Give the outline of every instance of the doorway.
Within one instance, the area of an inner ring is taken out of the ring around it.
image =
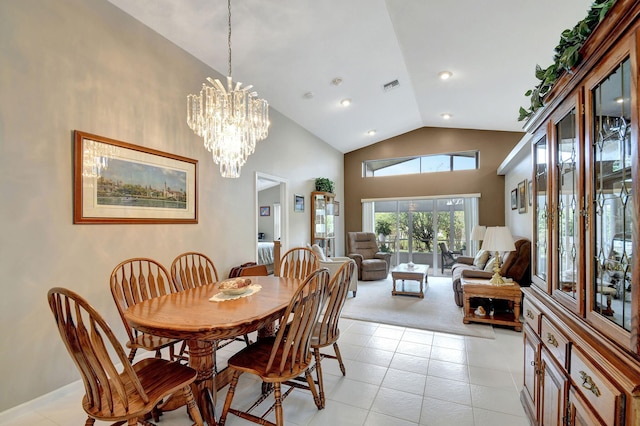
[[[280,240],[282,248],[286,247],[288,236],[288,215],[287,180],[283,178],[259,172],[255,172],[255,230],[254,235],[256,235],[256,261],[258,258],[258,241],[273,241]],[[263,209],[263,207],[268,207],[268,209]]]

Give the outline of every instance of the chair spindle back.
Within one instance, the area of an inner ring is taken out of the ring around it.
[[[214,264],[211,259],[202,253],[194,252],[186,252],[176,257],[171,264],[171,276],[178,287],[184,290],[216,282],[219,280],[217,271]]]
[[[311,272],[306,278],[305,282],[296,291],[282,318],[287,319],[286,326],[281,327],[277,333],[266,369],[266,373],[280,376],[287,371],[291,372],[301,368],[300,364],[308,364],[311,359],[310,342],[313,329],[318,320],[327,295],[329,280],[329,272],[327,268],[322,268]]]
[[[289,250],[283,255],[280,264],[280,276],[285,277],[301,279],[305,280],[311,272],[319,268],[319,261],[317,256],[311,249],[303,247],[297,247]]]

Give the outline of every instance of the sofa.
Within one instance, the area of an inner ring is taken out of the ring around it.
[[[463,307],[463,292],[461,284],[461,279],[463,276],[467,278],[490,278],[494,275],[493,268],[495,260],[495,253],[490,253],[484,250],[480,250],[475,257],[463,256],[458,256],[455,263],[452,267],[452,284],[455,302],[459,306]],[[500,258],[502,265],[499,273],[504,277],[510,278],[523,287],[529,286],[531,282],[530,268],[531,258],[531,241],[524,237],[514,237],[515,251],[500,253]]]
[[[388,275],[391,259],[391,253],[381,252],[378,247],[376,235],[370,232],[348,232],[347,237],[347,256],[355,260],[358,269],[359,279],[365,281],[386,279]]]
[[[323,249],[318,244],[314,244],[309,247],[316,255],[318,259],[320,267],[325,267],[329,270],[331,280],[344,263],[353,260],[348,257],[326,257]],[[357,264],[350,279],[350,283],[348,291],[352,291],[353,297],[356,297],[358,280]]]

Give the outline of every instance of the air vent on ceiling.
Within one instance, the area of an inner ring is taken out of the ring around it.
[[[393,89],[399,86],[399,82],[397,79],[383,85],[383,89],[385,92]]]

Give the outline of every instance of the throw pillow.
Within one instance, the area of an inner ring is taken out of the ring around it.
[[[477,268],[481,270],[484,269],[485,266],[490,256],[490,252],[485,250],[479,250],[474,258],[473,265]]]
[[[312,250],[317,256],[320,261],[327,261],[326,257],[325,257],[323,249],[317,244],[313,244],[311,247]]]
[[[491,258],[486,264],[484,268],[484,271],[493,271],[495,262],[496,260],[495,256],[492,256]]]

